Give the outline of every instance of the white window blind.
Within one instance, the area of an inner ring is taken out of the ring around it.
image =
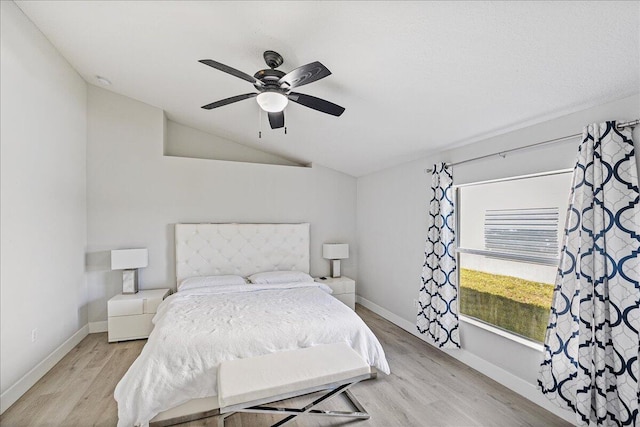
[[[484,238],[485,250],[504,258],[517,260],[524,258],[531,261],[534,257],[538,262],[556,262],[558,255],[558,233],[559,211],[558,206],[548,208],[510,209],[494,209],[485,211],[484,230]]]
[[[567,195],[571,183],[572,171],[559,171],[545,174],[517,177],[477,183],[464,184],[457,186],[458,231],[459,243],[457,252],[486,257],[496,260],[523,262],[549,266],[557,266],[564,222],[564,218],[568,205]]]

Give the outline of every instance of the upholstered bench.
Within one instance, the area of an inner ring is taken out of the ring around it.
[[[348,388],[360,381],[371,377],[371,367],[352,349],[345,343],[336,343],[289,351],[278,352],[250,358],[225,361],[220,364],[218,375],[218,395],[220,407],[218,426],[222,427],[226,418],[237,412],[268,413],[288,416],[272,426],[279,426],[289,422],[299,415],[314,415],[348,417],[367,419],[369,415]],[[325,394],[302,408],[284,408],[263,406],[266,404],[324,390]],[[355,408],[356,412],[313,410],[314,406],[343,393]]]

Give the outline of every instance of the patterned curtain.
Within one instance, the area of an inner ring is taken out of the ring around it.
[[[453,190],[453,179],[451,171],[445,164],[441,163],[433,166],[432,185],[433,196],[430,203],[428,222],[428,231],[425,249],[425,259],[422,272],[422,285],[419,292],[419,298],[420,310],[417,316],[417,329],[422,334],[426,334],[428,339],[441,348],[460,348],[458,309],[457,271],[455,253],[455,224]]]
[[[640,350],[640,216],[638,180],[631,129],[618,130],[614,122],[586,126],[575,167],[561,255],[545,342],[545,352],[537,385],[546,396],[560,406],[575,412],[578,425],[602,425],[635,426],[637,422],[640,396],[638,358]]]

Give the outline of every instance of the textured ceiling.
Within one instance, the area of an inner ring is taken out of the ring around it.
[[[164,109],[171,120],[300,162],[315,162],[355,176],[359,176],[431,153],[640,92],[640,2],[242,2],[132,1],[20,1],[16,3],[88,82],[97,85],[95,75],[103,75],[114,83],[107,89]],[[323,98],[347,108],[339,119],[292,103],[285,110],[288,135],[269,129],[265,116],[262,121],[262,139],[258,139],[260,109],[252,99],[209,111],[199,107],[219,99],[253,91],[252,84],[198,63],[199,59],[213,59],[250,74],[266,67],[261,57],[264,50],[279,51],[286,62],[279,68],[285,72],[312,61],[320,61],[332,71],[332,76],[300,88],[299,92]]]

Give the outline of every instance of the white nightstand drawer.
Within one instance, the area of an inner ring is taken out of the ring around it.
[[[139,299],[112,299],[108,301],[108,310],[109,316],[118,316],[139,315],[144,313],[144,304],[145,300]]]
[[[352,279],[344,280],[336,280],[334,279],[329,286],[333,289],[333,294],[355,293],[355,283]]]
[[[143,312],[146,313],[156,313],[157,311],[158,306],[162,303],[163,299],[161,298],[155,298],[153,299],[145,299],[144,302]]]
[[[143,290],[133,294],[124,294],[116,295],[108,301],[108,342],[147,338],[153,328],[152,320],[156,312],[158,307],[162,302],[170,293],[170,289],[155,289],[151,290]]]
[[[145,338],[149,335],[153,328],[152,320],[156,313],[150,313],[148,314],[144,314],[129,316],[124,316],[108,317],[108,338],[110,342],[123,340]]]
[[[315,278],[314,280],[319,283],[323,283],[331,288],[333,292],[332,296],[339,300],[352,309],[355,310],[355,281],[345,276],[335,278],[333,277],[327,277],[323,279],[319,278]]]
[[[352,309],[355,310],[355,294],[353,293],[346,293],[344,294],[333,294],[334,297]]]

